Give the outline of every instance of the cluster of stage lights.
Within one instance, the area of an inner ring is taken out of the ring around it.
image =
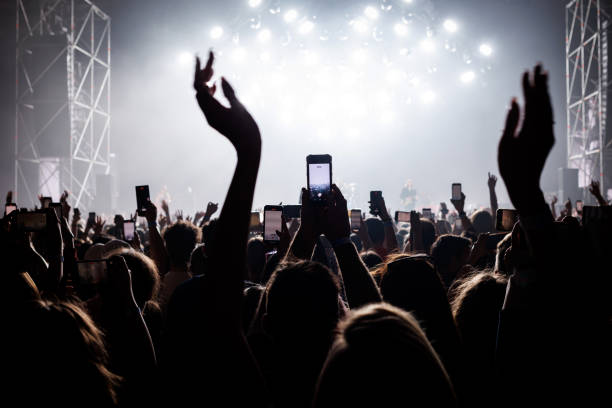
[[[215,51],[234,65],[240,65],[252,59],[269,67],[278,62],[274,69],[266,69],[266,75],[280,89],[281,101],[288,92],[286,88],[293,79],[291,70],[296,64],[309,72],[317,89],[310,88],[307,92],[318,95],[319,108],[305,109],[306,113],[311,112],[310,119],[325,119],[315,111],[327,110],[329,114],[334,107],[325,105],[325,100],[345,83],[349,87],[369,76],[358,73],[367,70],[368,65],[379,64],[381,59],[371,51],[380,44],[380,27],[384,27],[386,40],[397,45],[399,58],[419,53],[421,60],[432,59],[440,48],[456,52],[456,42],[447,40],[462,30],[458,22],[450,18],[435,23],[437,30],[445,35],[446,41],[437,37],[429,22],[423,30],[418,30],[404,17],[398,16],[395,22],[390,22],[391,1],[383,0],[375,4],[366,5],[352,17],[348,18],[340,41],[342,51],[347,57],[334,68],[322,50],[315,45],[317,40],[327,41],[332,37],[321,20],[299,8],[277,8],[268,10],[276,18],[280,17],[280,21],[263,23],[261,18],[237,35],[237,27],[228,28],[218,24],[212,25],[208,32]],[[390,94],[401,84],[407,84],[413,92],[403,101],[409,104],[419,102],[424,105],[430,105],[439,98],[433,88],[436,82],[427,76],[436,73],[438,68],[435,63],[424,63],[420,73],[413,65],[408,71],[397,61],[382,61],[384,71],[377,71],[375,76],[383,77],[382,85],[367,89],[375,107],[393,106]],[[473,62],[476,54],[485,60],[493,55],[493,47],[487,43],[481,43],[456,66],[455,80],[462,85],[472,84],[485,69],[478,69]],[[347,116],[368,112],[368,106],[352,103],[361,95],[343,91],[345,106],[353,113]],[[262,100],[261,84],[245,90],[241,87],[240,93],[245,103]],[[263,13],[269,2],[265,0],[245,0],[250,8]],[[291,122],[291,109],[301,109],[300,104],[287,103],[280,116]],[[390,123],[395,116],[391,109],[383,110],[379,117],[383,123]],[[299,45],[289,52],[281,51],[290,40]],[[182,53],[179,57],[181,62],[192,61],[192,54]],[[277,61],[280,54],[290,56],[282,62]],[[270,91],[268,84],[260,80],[266,91]],[[326,96],[324,88],[334,88]],[[253,65],[249,64],[247,71],[253,71]],[[387,40],[389,32],[395,39]],[[235,66],[233,72],[241,72]],[[403,4],[413,1],[403,0]],[[345,41],[350,36],[353,41]]]

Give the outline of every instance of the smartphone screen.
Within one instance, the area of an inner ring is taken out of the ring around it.
[[[41,204],[43,209],[49,208],[49,207],[52,202],[52,198],[50,197],[43,197],[42,200]]]
[[[410,212],[404,211],[396,211],[395,216],[396,222],[406,223],[410,222]]]
[[[27,231],[41,231],[46,228],[47,221],[47,217],[45,213],[33,212],[27,212],[23,213],[17,213],[17,225],[20,230]]]
[[[133,241],[135,233],[135,222],[131,220],[125,220],[123,224],[123,232],[124,240],[128,242]]]
[[[146,206],[150,197],[149,189],[149,185],[143,185],[135,187],[136,192],[137,206],[137,211],[139,216],[145,216]]]
[[[576,209],[578,212],[582,212],[583,210],[583,201],[581,200],[577,200],[576,203]]]
[[[432,215],[431,208],[423,208],[422,211],[422,215],[425,219],[426,218],[432,219]]]
[[[10,203],[5,205],[5,216],[8,215],[17,209],[17,205],[13,203]]]
[[[350,218],[351,230],[354,231],[358,231],[360,230],[361,222],[361,210],[359,209],[351,209],[350,212]]]
[[[499,231],[512,231],[514,225],[518,220],[518,213],[516,210],[506,209],[498,209],[496,216],[496,229]]]
[[[452,186],[452,199],[455,200],[461,200],[461,192],[462,194],[461,188],[461,184],[459,183],[453,183]]]
[[[282,231],[282,206],[265,206],[264,211],[264,241],[271,241],[276,242],[280,240],[280,238],[275,231]]]
[[[308,186],[310,193],[311,200],[316,203],[321,203],[327,201],[328,196],[331,189],[331,155],[309,155],[307,158],[307,170]]]

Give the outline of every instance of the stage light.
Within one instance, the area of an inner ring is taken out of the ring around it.
[[[178,59],[177,57],[179,65],[186,65],[193,61],[193,56],[191,53],[184,51],[180,53],[179,52]]]
[[[255,8],[259,6],[262,2],[262,0],[249,0],[248,3],[250,7]]]
[[[314,26],[314,24],[312,21],[306,20],[300,26],[298,30],[299,33],[304,35],[309,33],[313,30]]]
[[[223,33],[223,28],[220,26],[214,26],[210,31],[210,37],[213,39],[218,39],[222,37]]]
[[[491,55],[493,51],[490,45],[484,43],[480,45],[479,50],[482,55],[487,57]]]
[[[261,42],[266,42],[271,38],[271,34],[270,30],[266,29],[261,29],[257,35],[257,39]]]
[[[359,50],[355,50],[352,54],[352,59],[355,63],[360,64],[364,64],[367,60],[367,51],[363,49],[357,49]]]
[[[369,27],[368,22],[363,18],[357,18],[351,22],[354,30],[360,33],[363,33],[367,31]]]
[[[271,57],[270,53],[266,51],[265,51],[260,54],[260,59],[262,62],[266,62],[270,61]]]
[[[394,30],[395,34],[401,37],[406,36],[408,32],[408,27],[404,24],[400,22],[401,23],[396,23],[394,26]]]
[[[426,91],[421,95],[421,99],[424,104],[431,104],[436,99],[436,95],[433,91],[429,90],[427,91]]]
[[[379,13],[377,9],[375,7],[371,6],[367,6],[364,11],[364,15],[370,19],[377,19],[379,15]]]
[[[446,19],[443,24],[444,29],[448,32],[451,33],[453,33],[457,31],[458,27],[457,23],[454,21],[450,19]]]
[[[413,1],[414,0],[404,0],[405,3],[411,4]]]
[[[231,55],[232,60],[237,63],[245,62],[244,61],[247,56],[247,50],[241,47],[239,47],[234,49]]]
[[[473,81],[475,78],[475,73],[472,71],[466,71],[460,75],[460,78],[461,82],[465,83],[469,83]]]
[[[286,23],[290,23],[294,22],[297,18],[298,16],[298,12],[294,9],[290,9],[284,14],[283,18]]]
[[[435,43],[431,38],[427,38],[423,40],[422,40],[420,44],[422,50],[429,53],[433,52],[435,49]]]

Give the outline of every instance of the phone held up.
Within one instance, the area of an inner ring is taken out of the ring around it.
[[[377,205],[378,200],[382,197],[382,191],[370,191],[370,212],[373,216],[377,216],[380,214],[380,210]]]
[[[135,227],[135,222],[132,220],[125,220],[123,223],[123,237],[125,241],[130,242],[134,240],[134,236],[136,232]]]
[[[316,205],[324,205],[328,202],[331,189],[332,179],[332,157],[328,154],[324,154],[322,155],[308,155],[306,159],[307,163],[307,179],[311,202]]]
[[[273,243],[277,243],[280,241],[280,237],[278,236],[277,231],[282,231],[282,221],[283,207],[280,205],[266,205],[264,208],[264,221],[263,225],[264,233],[264,242]]]
[[[146,207],[148,202],[150,198],[149,187],[148,185],[135,186],[136,193],[137,205],[137,212],[139,216],[145,216]]]
[[[359,231],[361,226],[361,210],[359,209],[351,209],[350,212],[350,223],[351,229],[354,233],[355,232]]]
[[[453,183],[452,186],[452,200],[461,200],[462,194],[462,190],[461,183]]]
[[[396,223],[409,223],[410,221],[410,212],[408,211],[396,211],[395,214],[395,219]]]

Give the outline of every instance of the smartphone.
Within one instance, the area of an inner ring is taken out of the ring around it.
[[[266,205],[264,208],[264,242],[276,243],[280,241],[280,237],[278,236],[276,231],[282,231],[282,219],[283,207],[279,205]]]
[[[283,215],[284,213],[286,219],[299,219],[300,217],[301,209],[301,205],[284,205],[283,208]]]
[[[61,221],[62,217],[62,204],[60,203],[51,203],[49,206],[49,208],[53,208],[58,219],[59,220]]]
[[[576,211],[580,213],[581,212],[583,211],[583,201],[581,200],[577,200],[575,204],[576,204]]]
[[[96,212],[89,212],[88,220],[88,224],[92,224],[95,223]]]
[[[382,191],[370,191],[370,213],[375,216],[377,216],[378,215],[380,211],[379,210],[374,203],[376,203],[378,198],[382,197]]]
[[[496,215],[496,231],[512,231],[515,224],[518,220],[518,213],[516,210],[506,209],[498,209]]]
[[[351,230],[356,232],[360,230],[361,222],[361,210],[359,209],[351,209],[350,212],[350,218]]]
[[[107,260],[86,260],[84,261],[77,261],[77,275],[78,285],[77,285],[79,297],[83,300],[87,300],[96,295],[99,291],[99,287],[106,282],[108,274],[108,267]]]
[[[331,155],[326,154],[322,155],[308,155],[306,159],[307,161],[307,179],[310,196],[311,201],[315,204],[321,205],[327,203],[330,192],[332,181],[332,159]]]
[[[123,239],[128,242],[129,242],[133,241],[135,233],[135,222],[132,220],[125,220],[123,224]]]
[[[41,202],[43,210],[44,209],[49,208],[49,207],[52,202],[52,198],[50,197],[42,197]]]
[[[461,200],[462,196],[461,183],[453,183],[452,186],[452,200]]]
[[[136,193],[137,205],[137,212],[139,216],[145,216],[146,207],[148,202],[150,198],[149,187],[148,185],[135,186]]]
[[[406,211],[396,211],[395,214],[395,219],[396,223],[402,222],[403,223],[409,223],[410,221],[410,212]]]
[[[487,249],[492,250],[498,249],[497,248],[498,243],[502,241],[506,236],[508,232],[503,232],[501,233],[496,233],[490,234],[487,238],[486,245]]]
[[[17,205],[14,203],[7,203],[5,206],[5,211],[4,215],[6,216],[13,212],[17,210]]]
[[[41,212],[21,212],[17,214],[16,221],[18,229],[25,231],[40,231],[44,230],[47,224],[47,217],[45,213]]]
[[[422,217],[426,218],[433,219],[433,215],[431,209],[432,208],[423,208],[422,211]]]

